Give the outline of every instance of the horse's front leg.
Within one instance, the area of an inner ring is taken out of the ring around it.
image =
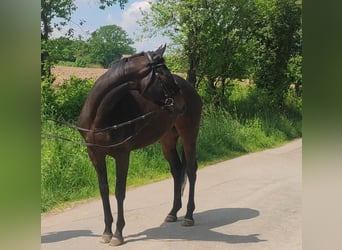
[[[105,159],[105,155],[99,153],[92,150],[88,148],[88,153],[91,159],[97,173],[100,192],[103,206],[104,214],[104,216],[105,228],[100,241],[103,243],[109,243],[111,240],[113,235],[112,230],[113,217],[112,216],[109,197],[109,192],[107,174],[106,164]]]
[[[124,243],[123,235],[122,232],[125,225],[124,212],[123,205],[125,197],[126,191],[126,182],[128,170],[129,160],[129,152],[120,152],[122,153],[116,155],[115,157],[116,163],[116,185],[115,194],[117,202],[117,216],[116,229],[113,237],[111,240],[110,245],[115,246],[116,246],[120,245]]]
[[[178,135],[175,129],[172,129],[161,138],[160,141],[162,147],[162,151],[164,156],[169,163],[174,182],[174,192],[173,205],[171,210],[165,219],[165,222],[173,222],[177,221],[177,213],[182,206],[182,202],[181,198],[182,194],[182,187],[184,183],[185,179],[185,168],[179,158],[176,148],[177,141]]]

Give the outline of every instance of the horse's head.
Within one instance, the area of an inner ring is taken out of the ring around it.
[[[141,93],[145,98],[150,100],[160,105],[169,104],[170,100],[181,90],[176,83],[170,71],[165,64],[165,61],[163,57],[166,47],[166,45],[160,47],[155,51],[150,51],[145,53],[145,56],[148,60],[148,64],[151,69],[150,73],[144,78],[140,81]]]
[[[137,90],[147,99],[159,105],[163,105],[171,100],[170,98],[174,97],[178,93],[180,89],[176,83],[171,73],[165,64],[165,61],[163,57],[166,47],[166,45],[160,47],[154,51],[142,52],[121,60],[111,67],[117,68],[115,72],[117,79],[120,79],[119,82],[132,82],[132,88]]]

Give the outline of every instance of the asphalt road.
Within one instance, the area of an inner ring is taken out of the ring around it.
[[[198,171],[195,199],[196,203],[196,209],[194,215],[195,223],[194,227],[181,227],[181,220],[173,223],[163,223],[164,219],[171,207],[172,201],[173,184],[171,179],[128,190],[125,203],[125,212],[126,226],[124,230],[125,244],[115,248],[122,249],[178,249],[232,249],[237,250],[241,249],[256,250],[262,249],[275,250],[292,250],[301,249],[301,194],[302,140],[298,139],[278,148],[250,154],[204,168]],[[100,199],[93,199],[59,213],[41,215],[41,249],[46,250],[55,249],[62,250],[73,249],[91,250],[102,249],[112,249],[116,247],[100,243],[99,239],[104,228],[102,207]],[[183,198],[183,207],[178,214],[180,220],[184,216],[188,190],[186,189]],[[114,195],[111,199],[114,218],[116,216]]]

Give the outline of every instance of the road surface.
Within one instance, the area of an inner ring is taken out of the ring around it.
[[[171,208],[173,187],[170,179],[128,190],[125,203],[125,212],[126,226],[124,230],[125,244],[115,247],[100,243],[99,240],[104,228],[101,199],[96,198],[58,213],[41,215],[41,250],[59,249],[85,250],[108,249],[169,249],[205,249],[292,250],[301,249],[301,197],[302,139],[297,139],[281,147],[251,154],[209,166],[198,171],[195,199],[196,203],[196,209],[194,215],[195,223],[194,227],[181,227],[181,220],[185,213],[187,188],[183,197],[183,207],[178,213],[179,221],[172,223],[164,223],[163,220]],[[116,209],[114,195],[111,199],[114,219],[116,217]]]

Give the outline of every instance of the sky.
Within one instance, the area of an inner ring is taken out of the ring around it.
[[[88,38],[90,33],[102,26],[114,24],[123,28],[134,42],[133,47],[136,48],[137,52],[144,51],[154,50],[164,43],[169,43],[169,39],[163,36],[159,36],[141,41],[136,40],[140,32],[139,26],[136,22],[140,17],[141,19],[140,9],[144,10],[148,10],[150,6],[147,0],[129,0],[122,11],[118,4],[108,7],[104,10],[100,10],[96,0],[75,0],[75,2],[77,9],[72,15],[72,21],[59,32],[55,28],[52,34],[54,38],[64,35],[66,30],[71,27],[75,30],[75,34]],[[85,20],[85,23],[81,26],[77,25],[81,20]]]

